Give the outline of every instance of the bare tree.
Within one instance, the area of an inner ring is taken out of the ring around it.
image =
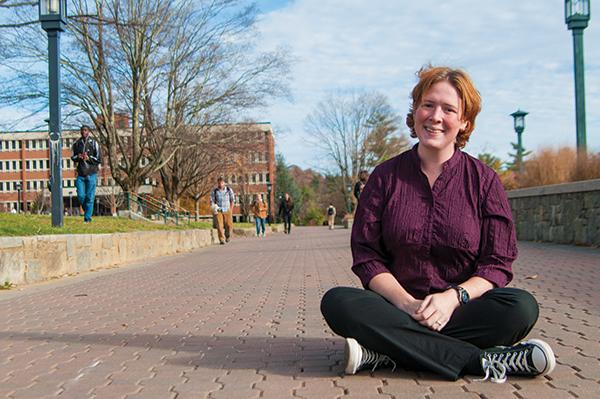
[[[197,127],[201,133],[204,127],[227,121],[242,110],[261,105],[268,97],[285,95],[288,65],[284,52],[262,53],[253,50],[254,37],[252,29],[257,10],[241,0],[140,0],[135,2],[124,0],[73,0],[67,44],[62,61],[64,77],[63,85],[67,114],[74,121],[85,119],[95,124],[97,135],[106,152],[113,179],[126,191],[136,192],[145,179],[158,171],[175,158],[178,151],[188,148],[190,126]],[[4,94],[0,94],[0,103],[13,104],[25,102],[33,109],[45,109],[45,73],[32,73],[31,68],[14,69]],[[43,62],[46,52],[41,40],[30,40],[23,49],[11,55],[12,61],[25,60]],[[126,130],[119,128],[119,115],[124,113],[132,123]],[[42,34],[31,29],[30,36],[40,38]],[[191,141],[199,144],[203,138],[200,134]],[[13,42],[23,39],[13,34]]]
[[[305,121],[305,129],[312,138],[312,144],[335,165],[335,169],[340,176],[338,190],[343,193],[346,204],[352,197],[348,187],[357,179],[359,171],[372,168],[378,163],[399,153],[407,144],[407,139],[403,136],[396,136],[398,118],[384,95],[378,93],[338,92],[330,95],[324,100],[319,103],[307,117]]]

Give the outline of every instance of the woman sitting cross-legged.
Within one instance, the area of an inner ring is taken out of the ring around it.
[[[322,299],[320,310],[333,332],[346,338],[346,373],[353,374],[363,368],[373,369],[386,363],[408,369],[428,370],[454,380],[465,374],[480,375],[495,382],[504,382],[507,375],[537,376],[549,374],[555,366],[555,358],[550,345],[536,338],[518,343],[530,332],[538,318],[539,309],[535,298],[524,290],[506,287],[513,277],[511,266],[517,255],[516,236],[509,203],[498,176],[491,168],[462,151],[472,132],[481,102],[479,94],[465,72],[445,67],[427,67],[418,72],[419,80],[412,92],[412,106],[407,118],[407,124],[419,142],[411,149],[379,165],[372,173],[362,193],[355,216],[351,240],[354,273],[359,277],[365,289],[339,287],[329,290]]]

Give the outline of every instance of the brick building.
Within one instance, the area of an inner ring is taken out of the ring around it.
[[[49,203],[50,154],[47,131],[16,132],[0,133],[0,212],[9,212],[13,209],[25,211],[31,210],[34,203],[43,200]],[[268,195],[268,181],[272,184],[275,193],[275,162],[273,133],[270,123],[257,123],[240,130],[239,134],[244,136],[244,140],[250,144],[246,153],[241,155],[247,160],[242,174],[239,169],[225,170],[223,174],[227,182],[237,194],[234,215],[235,220],[240,220],[242,213],[240,201],[250,201],[253,196],[261,195],[266,202]],[[75,184],[76,174],[76,165],[70,160],[72,143],[80,137],[79,130],[63,131],[62,165],[63,169],[63,190],[64,208],[69,213],[78,207]],[[103,197],[121,192],[120,187],[113,181],[105,154],[98,178],[96,213],[111,213],[107,206],[108,201],[102,201]],[[152,193],[156,185],[151,183],[159,179],[147,179],[144,185],[140,187],[140,193]],[[271,195],[271,209],[275,210],[274,195]],[[129,126],[124,125],[120,127],[125,129]]]

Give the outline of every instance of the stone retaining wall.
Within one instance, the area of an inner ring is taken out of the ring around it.
[[[144,260],[149,258],[174,254],[189,251],[216,243],[216,230],[174,230],[172,231],[149,231],[126,233],[103,234],[59,235],[33,236],[29,237],[0,237],[0,285],[7,281],[17,285],[41,281],[89,270],[109,267]]]
[[[522,240],[551,242],[563,244],[570,244],[596,246],[600,245],[600,179],[528,188],[509,191],[508,195],[516,225],[518,239]]]

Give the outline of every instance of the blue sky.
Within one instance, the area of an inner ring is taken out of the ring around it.
[[[477,127],[465,150],[474,155],[483,152],[490,152],[506,160],[512,149],[509,142],[516,142],[511,113],[519,108],[528,111],[523,141],[526,149],[534,151],[542,146],[575,145],[573,62],[572,35],[564,23],[563,0],[488,0],[479,2],[470,0],[421,0],[417,2],[402,0],[304,0],[286,1],[265,0],[257,2],[262,11],[259,24],[261,35],[260,48],[266,50],[281,46],[289,48],[296,60],[292,70],[292,102],[278,101],[261,112],[257,119],[272,122],[277,133],[277,151],[282,153],[288,162],[304,167],[326,167],[322,156],[307,145],[303,121],[312,108],[329,92],[340,89],[362,89],[379,91],[387,95],[400,115],[405,115],[409,105],[409,94],[416,81],[415,72],[425,63],[442,64],[463,68],[471,75],[483,98],[483,110],[477,120]],[[600,17],[592,0],[590,25],[584,33],[586,80],[587,140],[589,150],[600,152]]]

